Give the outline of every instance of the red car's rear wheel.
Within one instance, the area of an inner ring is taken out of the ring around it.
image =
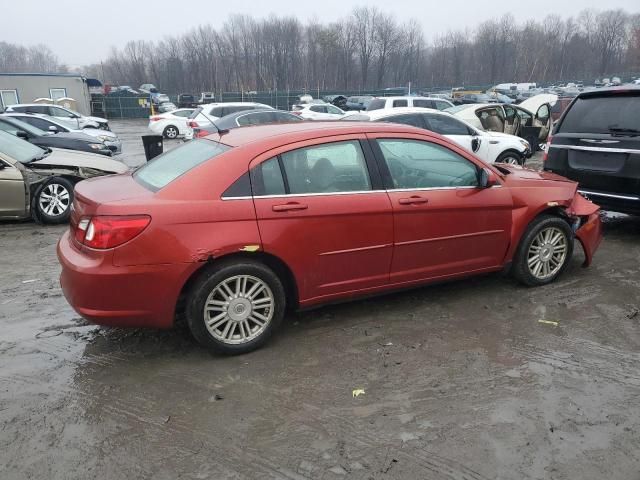
[[[281,281],[273,271],[261,263],[243,260],[237,263],[227,263],[212,267],[197,280],[190,293],[187,308],[187,320],[192,333],[201,344],[215,351],[223,353],[244,353],[255,349],[263,345],[282,320],[286,305],[285,291]]]

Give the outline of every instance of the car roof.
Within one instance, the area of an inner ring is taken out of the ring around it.
[[[61,126],[73,130],[72,127],[57,119],[48,115],[44,114],[25,112],[7,112],[1,115],[13,117],[33,117],[40,118],[56,125]]]
[[[367,111],[365,114],[372,120],[403,114],[418,113],[431,113],[451,115],[435,109],[420,107],[398,107],[391,109],[380,109],[371,111]]]
[[[391,123],[377,123],[356,121],[352,122],[348,121],[316,121],[312,122],[305,122],[278,124],[267,124],[233,129],[221,135],[216,133],[205,137],[233,147],[243,146],[256,143],[265,142],[273,143],[274,147],[294,142],[337,135],[342,135],[372,133],[418,133],[436,137],[440,137],[436,134],[416,127]]]
[[[613,96],[617,94],[626,94],[624,93],[640,94],[640,86],[630,84],[632,85],[625,85],[613,87],[600,88],[593,90],[585,91],[578,94],[577,97],[581,98],[603,96]]]
[[[266,113],[271,114],[275,113],[284,114],[298,119],[301,118],[289,112],[281,110],[271,110],[262,108],[264,109],[245,110],[229,114],[215,121],[215,127],[216,127],[222,130],[237,127],[237,125],[235,122],[237,118],[242,117],[253,114],[264,114]]]
[[[254,102],[215,102],[211,103],[208,103],[199,105],[202,107],[209,106],[231,106],[229,107],[237,106],[241,106],[258,105],[262,106],[262,105],[270,107],[268,108],[273,108],[268,105],[260,103]]]

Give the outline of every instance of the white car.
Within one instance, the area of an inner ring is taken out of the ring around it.
[[[384,109],[390,109],[408,107],[414,107],[427,108],[439,110],[443,110],[455,106],[449,101],[441,98],[412,96],[394,96],[390,97],[380,97],[372,99],[367,106],[366,112]]]
[[[308,120],[339,120],[350,113],[346,112],[335,106],[327,103],[317,104],[308,103],[306,104],[300,104],[292,106],[292,113],[298,115],[302,118]]]
[[[183,108],[181,109],[177,109],[170,112],[154,115],[149,118],[149,123],[148,127],[154,134],[161,135],[168,139],[174,139],[186,134],[190,128],[187,124],[190,115],[194,112],[195,108]]]
[[[528,140],[535,152],[537,146],[546,142],[552,128],[552,121],[551,108],[558,101],[558,96],[554,94],[539,94],[529,98],[517,105],[510,105],[498,103],[482,104],[467,104],[454,107],[447,111],[479,129],[494,132],[501,132],[518,136]]]
[[[16,104],[8,107],[4,110],[7,112],[32,113],[50,116],[57,120],[63,121],[67,123],[72,123],[74,127],[79,129],[86,128],[96,128],[105,130],[109,130],[108,120],[100,117],[86,116],[74,111],[58,105],[44,104]]]
[[[448,113],[432,109],[404,107],[390,110],[378,110],[357,115],[358,119],[362,119],[366,116],[370,121],[399,123],[429,130],[442,135],[470,151],[487,163],[505,163],[523,165],[525,161],[532,153],[528,142],[516,136],[502,133],[483,131]]]

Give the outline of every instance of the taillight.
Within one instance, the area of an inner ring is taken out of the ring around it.
[[[302,112],[300,111],[291,111],[291,113],[295,115],[300,116]]]
[[[150,117],[150,121],[159,121],[163,119],[160,117],[154,116],[156,117]]]
[[[197,122],[193,121],[188,121],[187,124],[190,128],[197,128],[199,126]]]
[[[205,137],[205,136],[209,135],[209,132],[207,130],[199,129],[195,129],[194,132],[194,136],[197,138]]]
[[[550,133],[547,138],[547,140],[544,151],[542,161],[545,162],[547,161],[551,143],[552,139],[552,135]]]
[[[130,215],[126,216],[102,216],[84,217],[80,219],[75,229],[74,238],[81,244],[94,249],[109,249],[123,244],[131,240],[137,236],[147,227],[151,220],[151,217],[144,215]]]

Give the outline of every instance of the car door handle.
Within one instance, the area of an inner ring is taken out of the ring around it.
[[[295,202],[290,202],[285,204],[275,205],[272,206],[272,210],[275,212],[289,211],[300,210],[304,210],[308,208],[308,206],[304,204],[302,204]]]
[[[399,198],[398,203],[402,205],[423,204],[428,203],[428,199],[418,196],[412,196],[408,198]]]

